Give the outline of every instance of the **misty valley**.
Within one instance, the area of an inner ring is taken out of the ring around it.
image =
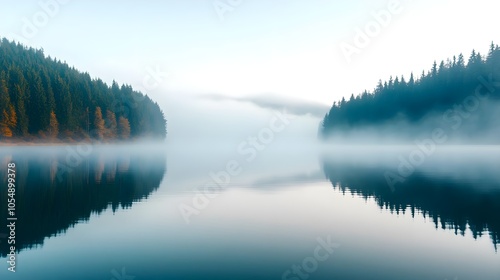
[[[114,279],[273,279],[292,280],[315,279],[500,279],[500,203],[500,47],[492,43],[486,56],[473,50],[468,59],[461,54],[434,64],[420,75],[400,76],[381,81],[372,89],[328,105],[269,95],[234,97],[215,94],[177,96],[164,105],[147,93],[138,91],[128,84],[108,83],[46,54],[42,50],[2,38],[0,45],[0,177],[2,181],[0,220],[8,225],[0,227],[0,259],[7,268],[0,270],[0,279]]]

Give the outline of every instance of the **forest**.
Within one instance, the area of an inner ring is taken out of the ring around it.
[[[344,98],[339,102],[335,102],[324,118],[320,126],[320,137],[329,138],[340,133],[353,129],[387,124],[395,120],[403,120],[408,124],[415,124],[431,114],[443,114],[452,120],[454,116],[450,114],[446,114],[450,109],[457,108],[462,104],[470,102],[470,96],[476,94],[483,96],[488,96],[487,101],[491,105],[500,99],[500,91],[494,89],[500,80],[500,48],[492,42],[487,56],[473,50],[467,61],[462,54],[438,63],[434,62],[431,69],[426,74],[424,70],[418,78],[412,73],[409,78],[401,77],[391,77],[383,83],[381,79],[373,92],[365,91],[355,97],[353,93],[348,101]],[[481,114],[482,120],[478,118],[472,120],[477,129],[488,129],[485,124],[485,120],[491,121],[491,112]]]
[[[120,85],[114,81],[110,86],[98,78],[91,78],[90,74],[81,72],[65,63],[45,55],[43,49],[35,49],[3,38],[0,42],[0,142],[37,141],[59,142],[86,141],[106,142],[131,140],[143,138],[164,139],[167,133],[165,116],[158,104],[142,93],[134,90],[130,85]]]

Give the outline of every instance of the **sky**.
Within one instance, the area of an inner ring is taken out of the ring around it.
[[[463,52],[467,59],[473,48],[485,53],[492,41],[500,42],[500,33],[494,20],[497,16],[494,1],[366,0],[340,1],[312,0],[182,0],[150,1],[110,0],[106,1],[42,0],[9,1],[0,0],[0,36],[19,41],[26,45],[44,49],[45,54],[59,59],[109,83],[114,80],[144,91],[164,107],[173,99],[186,96],[224,96],[235,99],[242,99],[270,95],[295,102],[317,103],[327,106],[340,99],[375,87],[379,79],[386,80],[391,76],[409,75],[412,71],[419,73],[430,68],[434,60],[443,60]],[[158,79],[149,79],[156,71]],[[346,50],[352,51],[351,55],[346,55]]]

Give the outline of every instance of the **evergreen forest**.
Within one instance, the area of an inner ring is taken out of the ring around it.
[[[166,137],[166,121],[163,113],[158,104],[142,93],[134,90],[130,85],[120,85],[115,81],[110,85],[97,78],[93,78],[87,73],[79,71],[66,63],[45,55],[43,49],[30,48],[4,38],[0,42],[0,141],[5,142],[30,141],[68,142],[75,141],[101,141],[106,142],[132,140],[141,138],[162,139]]]
[[[392,77],[387,81],[383,82],[380,80],[373,92],[365,91],[355,97],[353,93],[347,101],[344,97],[340,102],[335,102],[324,118],[320,126],[320,136],[327,138],[352,129],[386,124],[392,121],[404,119],[408,124],[415,124],[431,114],[441,114],[445,120],[452,122],[461,117],[465,119],[470,117],[472,110],[484,110],[487,106],[479,106],[481,101],[492,105],[500,99],[500,92],[498,86],[500,79],[500,50],[498,46],[492,43],[486,56],[473,50],[467,60],[462,54],[438,63],[434,62],[431,69],[416,77],[413,73],[408,77]],[[487,130],[485,123],[491,121],[491,112],[480,116],[484,119],[476,118],[473,123],[478,129]]]

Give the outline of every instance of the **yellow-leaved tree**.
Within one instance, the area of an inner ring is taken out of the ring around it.
[[[117,127],[116,115],[112,111],[108,110],[106,112],[106,121],[105,119],[106,125],[106,138],[111,139],[113,139],[117,137],[118,128]]]
[[[124,117],[120,117],[119,120],[119,128],[120,138],[124,140],[129,139],[130,137],[131,130],[130,128],[130,124],[128,119]]]
[[[96,133],[96,137],[100,140],[102,140],[105,132],[105,122],[103,118],[101,108],[99,107],[97,107],[95,113],[94,125]]]
[[[2,137],[11,138],[13,135],[11,128],[9,126],[10,122],[10,118],[8,113],[7,110],[4,109],[0,120],[0,134]]]
[[[57,138],[57,137],[59,133],[59,125],[56,115],[53,110],[50,114],[50,120],[48,133],[50,138],[54,139]]]

